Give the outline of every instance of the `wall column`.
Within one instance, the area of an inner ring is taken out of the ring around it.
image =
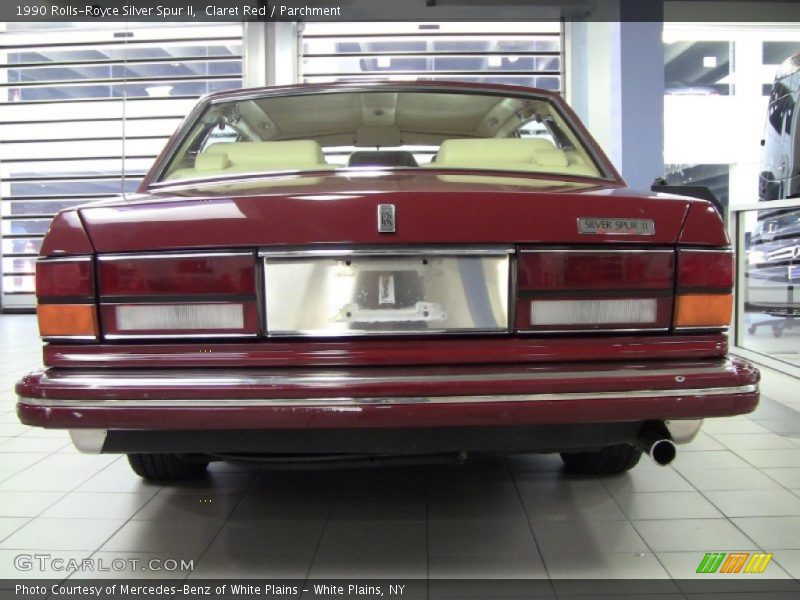
[[[664,106],[663,23],[660,15],[634,13],[642,8],[632,0],[609,0],[599,3],[592,21],[568,23],[566,29],[566,84],[567,98],[632,188],[648,188],[654,178],[664,174],[663,148],[664,144]],[[637,16],[648,20],[636,21]]]

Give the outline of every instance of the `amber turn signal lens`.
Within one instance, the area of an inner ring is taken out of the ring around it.
[[[675,327],[726,327],[730,325],[733,297],[731,293],[726,294],[681,294],[677,296],[675,320]]]
[[[98,328],[95,305],[77,304],[38,304],[37,312],[40,335],[44,337],[89,337],[96,338],[98,334]]]

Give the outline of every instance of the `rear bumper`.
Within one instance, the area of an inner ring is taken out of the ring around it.
[[[478,366],[309,369],[199,369],[97,370],[51,369],[26,376],[16,385],[19,418],[26,424],[50,428],[153,431],[296,430],[390,428],[506,427],[692,419],[740,414],[752,411],[758,403],[758,371],[744,360],[728,358],[671,362],[659,361]]]

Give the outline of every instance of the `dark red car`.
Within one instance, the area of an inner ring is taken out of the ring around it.
[[[169,479],[201,474],[210,460],[281,461],[356,461],[484,451],[561,452],[569,469],[595,473],[619,472],[635,465],[644,449],[663,465],[675,457],[675,444],[692,440],[704,418],[748,413],[758,404],[758,371],[744,360],[726,357],[734,272],[731,247],[718,212],[705,200],[631,191],[559,95],[536,89],[451,83],[291,86],[206,96],[184,122],[146,177],[137,195],[59,213],[45,239],[37,267],[38,319],[44,341],[44,369],[17,383],[19,417],[28,425],[69,429],[78,448],[91,452],[127,453],[135,471],[146,478]]]

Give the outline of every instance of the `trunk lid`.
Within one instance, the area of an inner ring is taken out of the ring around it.
[[[644,243],[670,246],[676,243],[691,200],[683,197],[632,191],[615,185],[521,177],[454,174],[394,174],[366,172],[358,175],[326,174],[174,186],[150,193],[130,196],[125,199],[86,206],[79,211],[97,253],[228,247],[342,246],[363,245],[553,244]],[[649,235],[580,233],[578,219],[652,219],[655,231]],[[381,203],[395,205],[397,229],[392,233],[378,232],[378,207]]]

